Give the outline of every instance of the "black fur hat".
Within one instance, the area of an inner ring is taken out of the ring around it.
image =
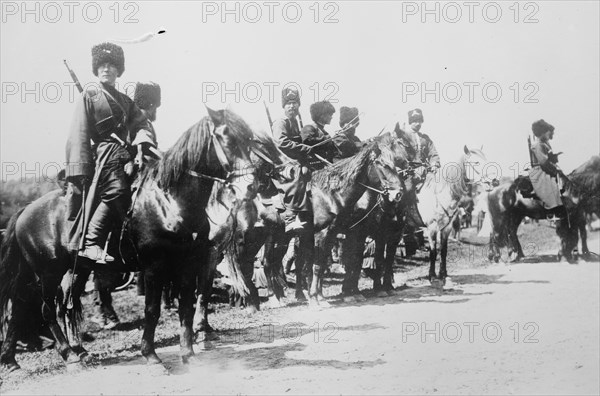
[[[353,124],[358,125],[359,121],[359,116],[358,118],[359,113],[358,109],[355,107],[350,107],[342,106],[340,109],[340,119],[339,123],[340,127],[344,127],[349,122],[353,121]]]
[[[533,133],[536,137],[540,137],[543,134],[548,131],[554,131],[554,126],[553,126],[542,119],[540,119],[532,124],[532,129]]]
[[[408,120],[409,124],[413,122],[419,122],[423,123],[424,121],[422,110],[418,108],[415,109],[408,112]]]
[[[322,101],[311,104],[310,109],[311,118],[314,122],[318,122],[323,114],[331,114],[335,113],[335,109],[333,105],[328,101]]]
[[[300,100],[300,95],[297,89],[293,87],[285,87],[282,91],[282,107],[284,107],[288,102],[295,101],[299,104],[298,105],[299,107],[301,103]]]
[[[94,46],[92,49],[92,67],[94,76],[98,76],[98,67],[103,64],[108,62],[116,67],[118,71],[118,78],[122,75],[125,70],[124,57],[123,49],[119,46],[112,43],[106,42]]]
[[[136,105],[141,109],[147,110],[153,104],[158,108],[161,104],[161,90],[160,85],[150,81],[146,83],[137,82],[135,86],[132,98]]]

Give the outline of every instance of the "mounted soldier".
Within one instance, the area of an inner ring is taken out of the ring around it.
[[[437,172],[441,165],[439,155],[433,142],[429,136],[420,132],[424,119],[423,114],[421,109],[417,108],[408,112],[408,129],[404,124],[401,128],[399,121],[395,126],[394,131],[401,144],[410,149],[409,152],[413,152],[413,161],[422,165],[416,168],[413,180],[414,184],[417,185],[423,182],[428,171]]]
[[[337,150],[333,142],[331,135],[325,130],[325,126],[330,124],[335,110],[334,106],[329,101],[322,101],[311,104],[310,108],[310,112],[313,123],[303,127],[301,133],[302,143],[308,146],[316,146],[311,152],[313,157],[310,162],[310,167],[314,170],[323,169],[328,163],[332,163]]]
[[[334,163],[344,158],[350,157],[356,154],[362,148],[363,144],[360,139],[356,135],[356,129],[360,122],[358,109],[355,107],[350,107],[342,106],[340,109],[340,119],[339,124],[342,129],[342,131],[334,136],[333,142],[336,147],[333,159]]]
[[[129,163],[135,154],[132,144],[140,130],[152,137],[152,128],[147,117],[130,98],[115,88],[116,79],[121,76],[125,69],[123,48],[111,43],[102,43],[92,47],[92,71],[99,79],[99,84],[86,90],[78,100],[66,147],[66,179],[83,191],[89,187],[89,205],[86,201],[83,213],[83,231],[87,221],[90,204],[98,204],[87,226],[87,231],[81,237],[85,238],[84,243],[79,252],[79,256],[94,261],[114,261],[114,258],[103,252],[109,233],[114,225],[122,224],[131,201],[130,179],[133,168]]]
[[[418,200],[416,196],[423,186],[428,172],[436,173],[439,169],[441,165],[439,155],[433,142],[429,136],[421,132],[421,128],[424,121],[423,113],[421,109],[417,108],[408,112],[408,127],[403,123],[402,127],[398,121],[394,128],[394,133],[399,144],[405,147],[410,156],[411,161],[415,163],[413,168],[414,172],[407,177],[406,182],[406,189],[404,197],[406,204],[404,205],[405,209],[406,232],[407,238],[405,238],[406,252],[407,256],[413,255],[419,246],[423,246],[425,241],[423,234],[419,232],[415,232],[417,228],[422,226],[422,220],[416,206]]]
[[[288,182],[275,182],[278,188],[282,193],[282,203],[283,217],[286,224],[286,230],[295,229],[299,231],[296,261],[304,264],[295,266],[304,269],[307,263],[312,262],[314,255],[314,240],[313,209],[309,187],[311,176],[310,164],[315,160],[311,155],[313,148],[303,143],[298,121],[299,109],[301,102],[299,92],[291,87],[287,87],[282,90],[282,106],[284,110],[285,117],[276,120],[272,125],[272,131],[278,147],[285,155],[297,161],[298,165],[288,164],[282,173],[288,176]],[[302,274],[297,273],[296,277],[300,281]],[[297,298],[303,298],[299,294]]]
[[[156,120],[158,107],[161,105],[161,90],[160,85],[150,81],[145,83],[137,82],[133,90],[129,95],[134,102],[146,117],[149,121],[150,131],[142,130],[138,131],[135,139],[131,144],[138,149],[135,161],[137,166],[141,166],[151,160],[161,158],[162,154],[158,149],[158,144],[155,130],[152,123]]]
[[[562,172],[558,164],[558,156],[560,153],[554,154],[549,141],[553,138],[555,127],[541,119],[532,124],[532,130],[534,135],[538,140],[531,145],[530,151],[532,163],[532,167],[529,173],[529,177],[535,193],[541,200],[545,209],[550,211],[550,213],[562,218],[565,213],[557,177]]]
[[[131,91],[127,91],[128,95],[139,108],[149,121],[150,128],[148,131],[144,130],[140,130],[137,135],[133,144],[138,150],[135,156],[135,166],[140,170],[147,162],[161,157],[162,155],[157,148],[157,141],[155,129],[152,124],[156,119],[157,109],[161,104],[161,90],[158,84],[151,82],[145,83],[137,82]],[[94,284],[95,288],[94,301],[98,308],[98,313],[99,317],[95,320],[105,329],[112,329],[119,325],[120,321],[116,312],[112,304],[112,297],[111,293],[114,289],[114,285],[123,280],[121,274],[113,271],[108,271],[96,270],[94,273]],[[137,284],[138,290],[143,296],[144,281],[142,272],[137,272]]]

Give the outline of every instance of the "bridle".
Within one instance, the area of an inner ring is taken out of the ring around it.
[[[225,178],[220,178],[202,173],[189,169],[186,172],[190,175],[197,178],[220,183],[224,185],[233,187],[241,190],[242,189],[233,182],[236,179],[249,175],[256,175],[256,166],[247,167],[240,169],[236,169],[231,165],[223,147],[218,137],[216,132],[228,128],[227,124],[216,127],[211,122],[210,136],[211,134],[211,146],[214,147],[215,153],[219,161],[221,166],[226,173]],[[246,152],[242,151],[245,156]]]

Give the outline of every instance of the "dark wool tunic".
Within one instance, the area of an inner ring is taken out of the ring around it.
[[[151,127],[146,117],[128,96],[117,91],[114,87],[102,84],[102,89],[92,88],[82,93],[77,103],[66,147],[66,177],[85,176],[90,177],[94,174],[95,164],[92,142],[96,145],[97,150],[110,151],[110,156],[106,162],[127,162],[130,158],[130,153],[110,136],[114,133],[125,142],[132,142],[138,130],[143,129],[150,131]]]
[[[285,182],[275,182],[276,186],[283,194],[283,204],[288,208],[294,211],[299,211],[308,212],[312,211],[312,206],[308,190],[308,186],[311,176],[307,167],[310,163],[309,146],[303,144],[298,124],[295,119],[291,120],[286,118],[276,120],[273,124],[272,128],[274,136],[279,148],[284,154],[300,163],[300,165],[295,165],[289,164],[283,172],[289,175],[289,179]]]

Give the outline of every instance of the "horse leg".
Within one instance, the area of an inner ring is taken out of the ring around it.
[[[155,268],[149,267],[144,270],[145,286],[145,324],[141,344],[141,353],[147,360],[147,364],[158,364],[163,363],[155,351],[154,341],[155,331],[161,312],[161,299],[163,288],[163,277]]]
[[[280,255],[281,250],[280,246],[284,247],[284,243],[281,243],[281,237],[278,238],[276,231],[272,231],[267,235],[264,246],[264,268],[268,281],[269,285],[273,292],[276,302],[269,300],[273,303],[280,306],[286,305],[283,301],[285,294],[286,278],[281,260],[284,255]],[[283,235],[283,230],[277,234]]]
[[[244,284],[250,293],[245,297],[246,307],[246,313],[253,314],[260,310],[260,301],[258,293],[258,289],[252,280],[254,272],[254,257],[250,255],[243,254],[239,256],[241,267]]]
[[[323,271],[331,249],[332,241],[332,234],[331,230],[324,230],[319,233],[318,238],[310,238],[314,249],[314,262],[312,266],[312,278],[310,284],[309,295],[311,305],[319,305],[319,297],[322,297],[322,283],[321,279],[323,275]],[[310,254],[307,249],[306,253],[308,257]],[[309,260],[305,260],[306,263]]]
[[[42,306],[42,316],[47,323],[55,339],[57,350],[67,365],[67,368],[77,367],[74,364],[82,363],[79,357],[70,346],[68,341],[60,327],[57,321],[57,311],[55,303],[55,299],[57,294],[57,289],[61,281],[61,277],[55,276],[46,276],[41,278],[43,303]],[[70,298],[72,299],[74,304],[81,296],[75,293],[77,290],[72,290]]]
[[[72,292],[73,306],[69,309],[67,300],[62,300],[62,307],[57,311],[62,312],[63,318],[64,328],[71,347],[76,354],[81,358],[85,357],[88,353],[83,346],[81,341],[79,324],[82,316],[82,306],[80,297],[83,293],[88,279],[91,272],[89,268],[85,267],[80,269],[74,276],[71,270],[63,278],[61,288],[67,297]],[[72,287],[71,286],[71,280],[72,276]]]
[[[447,276],[446,260],[447,258],[448,245],[449,231],[446,232],[442,231],[440,237],[440,246],[441,244],[440,251],[440,270],[438,275],[438,279],[445,280]]]
[[[522,220],[521,216],[516,216],[512,217],[509,226],[508,236],[509,240],[509,259],[514,252],[516,255],[510,262],[517,262],[525,257],[523,252],[522,247],[518,238],[518,228]]]
[[[9,311],[10,315],[8,326],[4,334],[4,339],[0,349],[0,367],[4,368],[7,372],[11,372],[20,369],[20,365],[16,361],[15,357],[16,347],[26,307],[24,303],[20,299],[16,298],[13,303],[11,300],[11,307]]]
[[[216,248],[212,247],[208,250],[207,259],[207,265],[202,266],[200,269],[200,274],[194,278],[197,282],[198,293],[197,300],[196,311],[194,317],[195,322],[193,327],[197,333],[204,333],[205,339],[209,333],[214,333],[214,329],[210,326],[208,318],[209,311],[208,308],[212,291],[212,287],[217,263],[219,257],[219,253]],[[232,294],[230,297],[234,303],[235,293],[233,293],[233,289],[230,290]]]
[[[585,214],[582,210],[581,213],[577,218],[576,222],[577,220],[579,230],[579,234],[581,239],[581,245],[582,249],[581,252],[584,259],[590,259],[590,252],[587,243],[587,237],[586,218]]]
[[[104,329],[109,330],[114,328],[120,324],[119,318],[114,309],[112,302],[113,281],[115,276],[114,272],[109,272],[105,270],[96,270],[94,273],[94,281],[96,297],[95,299],[97,304],[101,322]]]
[[[312,227],[306,227],[306,229],[302,231],[298,237],[298,250],[295,262],[296,270],[296,291],[295,296],[298,301],[306,301],[307,299],[303,291],[303,286],[305,282],[305,271],[309,273],[309,281],[311,285],[314,281],[313,276],[315,269],[313,263],[315,245],[314,240],[314,235]]]
[[[393,265],[394,265],[397,248],[399,244],[401,236],[399,232],[398,234],[388,237],[386,248],[386,254],[384,262],[383,271],[383,290],[387,292],[393,291],[394,289],[393,282],[394,284],[394,278]]]
[[[345,274],[342,286],[342,294],[345,296],[351,296],[354,292],[358,285],[354,283],[356,271],[362,260],[362,249],[358,249],[360,239],[356,232],[348,232],[345,239],[341,241],[341,254],[339,257],[340,264],[342,264],[345,270]]]
[[[184,364],[188,363],[192,360],[194,355],[193,344],[193,337],[194,333],[192,328],[194,316],[194,296],[196,285],[196,275],[194,271],[195,267],[194,263],[188,263],[184,271],[181,271],[180,279],[179,300],[179,305],[178,309],[180,322],[180,354]]]
[[[430,258],[429,256],[430,261],[429,278],[430,281],[436,278],[436,265],[435,267],[437,256],[437,235],[432,235],[431,231],[428,236],[429,240],[430,250]]]

